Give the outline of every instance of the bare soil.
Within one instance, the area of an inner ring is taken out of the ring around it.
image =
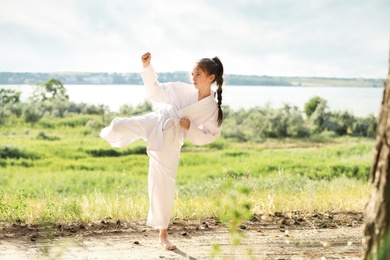
[[[240,228],[245,236],[237,246],[232,246],[232,238],[225,226],[216,219],[178,221],[174,221],[169,229],[170,237],[178,247],[175,251],[166,251],[158,241],[158,231],[145,226],[144,222],[125,222],[106,219],[99,222],[87,223],[75,223],[42,225],[28,225],[20,222],[12,223],[0,223],[0,259],[212,259],[212,245],[218,244],[221,251],[214,259],[261,259],[274,260],[317,259],[321,260],[336,259],[361,259],[361,248],[363,217],[362,213],[351,212],[335,213],[304,213],[300,212],[280,213],[276,212],[272,214],[256,216],[250,221],[245,222]]]

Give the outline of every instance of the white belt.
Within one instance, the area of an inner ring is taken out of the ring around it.
[[[182,128],[180,124],[180,119],[176,118],[169,118],[164,124],[163,130],[165,130],[167,126],[168,123],[172,123],[174,125],[172,125],[174,133],[174,139],[173,143],[182,142],[183,138],[183,133]]]
[[[178,116],[172,108],[165,110],[168,112],[169,116],[169,118],[165,121],[163,126],[163,130],[165,130],[167,126],[170,127],[166,124],[170,123],[173,123],[174,139],[173,143],[182,142],[183,138],[183,133],[182,128],[180,124],[180,120],[178,117]]]

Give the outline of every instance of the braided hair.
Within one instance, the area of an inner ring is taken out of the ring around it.
[[[222,88],[224,81],[223,75],[224,71],[223,66],[219,58],[215,57],[211,59],[207,58],[203,58],[197,62],[197,66],[204,71],[209,75],[214,75],[215,77],[212,83],[216,83],[217,87],[216,94],[217,92],[218,110],[218,117],[217,121],[219,127],[222,123],[223,119],[223,114],[221,106],[222,104]]]

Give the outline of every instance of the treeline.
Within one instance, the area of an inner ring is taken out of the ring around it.
[[[374,138],[377,125],[377,118],[372,115],[364,117],[357,117],[346,111],[330,111],[327,105],[327,101],[319,97],[312,97],[305,105],[304,111],[299,110],[299,108],[287,104],[280,108],[273,108],[268,106],[260,107],[256,107],[234,111],[227,107],[224,108],[225,117],[223,135],[226,139],[230,139],[241,142],[261,142],[268,138],[307,138],[313,141],[321,141],[339,136],[350,136]]]
[[[90,73],[74,72],[52,73],[30,73],[0,72],[0,83],[5,85],[10,84],[40,84],[44,82],[49,78],[56,78],[66,85],[77,84],[118,84],[141,85],[143,84],[139,73]],[[231,85],[256,86],[329,86],[356,87],[383,87],[383,79],[344,78],[307,77],[291,77],[271,76],[245,75],[227,74],[225,77],[228,84]],[[189,72],[170,72],[166,73],[159,73],[159,80],[162,82],[180,81],[190,83],[191,79]]]
[[[47,73],[30,73],[0,72],[0,84],[25,84],[29,85],[40,84],[44,82],[49,78],[54,78],[60,80],[64,84],[68,85],[77,84],[81,85],[86,84],[123,84],[138,85],[143,84],[139,73],[85,73],[81,72]]]
[[[242,109],[235,111],[227,106],[223,107],[224,114],[223,133],[223,138],[243,142],[260,142],[268,138],[283,138],[287,137],[296,138],[328,138],[346,135],[364,137],[374,137],[377,125],[377,118],[372,115],[364,117],[357,117],[346,111],[330,111],[326,101],[320,97],[313,97],[305,104],[303,112],[297,107],[286,105],[281,108],[273,108],[269,106]],[[77,103],[70,101],[65,89],[60,80],[56,79],[50,79],[46,83],[36,86],[30,97],[24,103],[20,99],[21,93],[15,90],[0,88],[0,125],[13,125],[17,122],[33,126],[37,124],[43,128],[52,128],[64,126],[71,127],[85,126],[98,130],[107,125],[116,116],[130,116],[143,114],[153,110],[152,103],[146,102],[135,107],[128,105],[122,105],[118,113],[110,111],[106,104],[94,105],[82,103]]]

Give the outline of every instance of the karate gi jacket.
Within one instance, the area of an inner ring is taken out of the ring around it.
[[[159,151],[161,149],[163,136],[162,131],[169,121],[173,121],[175,127],[176,135],[185,139],[196,145],[205,145],[216,141],[220,136],[222,130],[222,126],[218,126],[217,120],[218,116],[218,107],[217,102],[214,97],[215,93],[211,90],[211,95],[198,101],[198,90],[192,85],[181,82],[176,82],[162,83],[158,82],[158,77],[151,63],[141,74],[146,90],[148,98],[153,101],[168,104],[167,107],[157,112],[159,115],[158,121],[147,139],[147,145],[148,149]],[[190,128],[187,130],[180,126],[179,120],[184,117],[190,119]]]

